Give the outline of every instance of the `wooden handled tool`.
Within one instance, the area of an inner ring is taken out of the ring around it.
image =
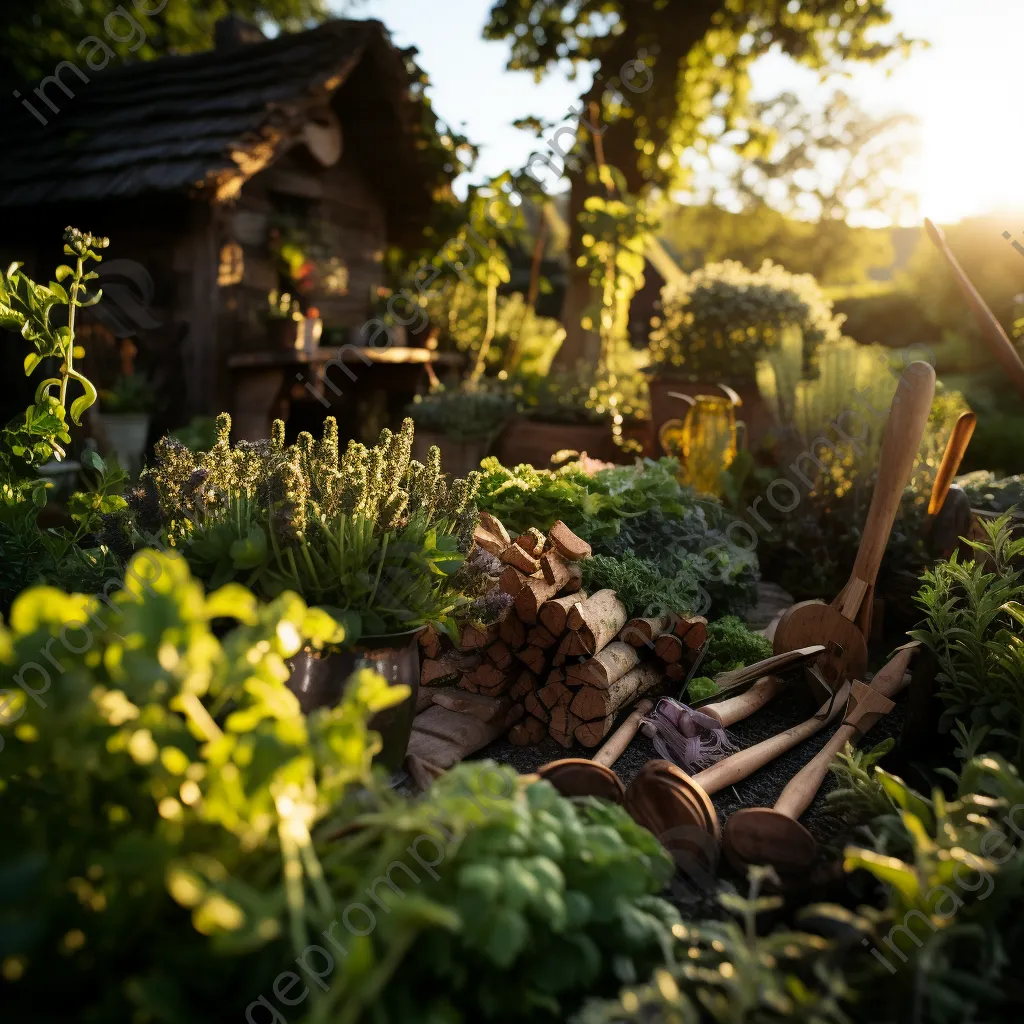
[[[728,757],[702,772],[689,776],[670,761],[656,760],[648,762],[626,790],[625,806],[634,819],[654,833],[674,853],[684,851],[687,856],[699,856],[703,848],[698,839],[700,835],[717,839],[718,831],[717,815],[710,798],[712,794],[743,779],[823,728],[843,711],[850,689],[849,683],[844,683],[834,697],[824,704],[815,717]]]
[[[928,514],[934,516],[941,510],[953,480],[956,476],[976,427],[977,417],[973,412],[964,412],[954,425],[934,481],[928,508]]]
[[[883,435],[877,481],[850,580],[830,605],[816,602],[800,602],[784,613],[777,626],[773,646],[778,653],[818,643],[828,648],[818,664],[826,681],[833,686],[838,680],[860,677],[867,668],[867,638],[870,632],[875,581],[904,489],[910,478],[928,420],[935,389],[935,371],[928,363],[917,361],[908,365],[900,379]]]
[[[931,221],[926,218],[925,225],[928,234],[947,262],[972,311],[990,350],[1020,394],[1024,396],[1024,363],[1005,331],[969,278],[950,249],[942,230]]]
[[[844,721],[817,755],[794,776],[783,790],[773,808],[746,808],[732,814],[723,832],[723,848],[727,858],[736,869],[742,872],[751,864],[770,864],[784,878],[807,870],[816,858],[817,844],[813,837],[797,820],[811,804],[822,783],[835,756],[849,742],[855,743],[882,717],[894,707],[892,698],[908,684],[907,669],[918,645],[913,644],[901,649],[887,665],[876,674],[870,686],[857,682],[853,683]]]
[[[644,717],[653,709],[654,705],[650,699],[642,699],[631,713],[592,758],[594,763],[610,768],[623,753],[636,734]]]

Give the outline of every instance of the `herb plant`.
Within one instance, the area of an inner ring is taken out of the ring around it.
[[[407,419],[397,435],[386,428],[373,448],[351,441],[343,455],[339,452],[336,420],[328,417],[321,441],[303,432],[293,446],[284,446],[284,423],[276,420],[270,440],[230,444],[230,416],[218,417],[216,445],[207,453],[194,453],[172,438],[161,439],[144,481],[159,501],[161,539],[185,555],[196,574],[213,587],[238,580],[266,598],[293,589],[312,604],[328,607],[345,622],[349,637],[402,633],[450,615],[460,600],[449,579],[462,563],[475,526],[475,477],[450,481],[442,473],[439,449],[432,447],[425,465],[410,459],[414,425]],[[134,534],[144,536],[144,506],[152,500],[145,490],[135,498]]]
[[[583,587],[590,593],[603,589],[613,589],[625,606],[630,617],[665,613],[690,614],[705,610],[706,600],[695,577],[665,578],[654,563],[627,552],[620,558],[598,554],[582,562]]]
[[[21,263],[12,263],[0,278],[0,327],[19,333],[33,347],[23,362],[28,377],[47,359],[57,360],[57,375],[43,380],[38,386],[33,404],[26,409],[23,417],[8,424],[0,436],[0,466],[7,477],[32,476],[32,468],[55,458],[59,460],[65,456],[64,445],[71,441],[67,419],[78,425],[84,412],[96,401],[97,393],[93,384],[74,367],[75,356],[82,354],[75,344],[75,321],[77,309],[97,304],[103,294],[99,291],[87,296],[87,283],[99,276],[85,268],[89,261],[99,262],[102,258],[97,251],[109,246],[109,240],[69,227],[64,234],[64,254],[74,259],[74,266],[62,265],[55,272],[56,280],[47,285],[36,284],[20,270]],[[54,322],[55,309],[67,306],[66,324]],[[72,398],[72,381],[82,393]]]
[[[910,634],[930,648],[938,663],[938,696],[946,707],[941,724],[949,731],[956,720],[962,721],[967,744],[976,749],[984,745],[1009,757],[1015,764],[1024,764],[1024,572],[1019,566],[1024,550],[1024,539],[1013,538],[1010,513],[993,520],[981,520],[987,536],[982,542],[971,542],[979,557],[962,562],[957,554],[926,573],[917,600],[926,615],[920,628]]]
[[[406,410],[419,430],[441,434],[455,440],[479,440],[489,447],[515,411],[515,401],[511,396],[481,387],[464,387],[453,389],[440,388],[417,398]]]
[[[773,652],[771,641],[762,634],[751,630],[737,616],[725,616],[710,623],[708,630],[709,647],[701,667],[705,674],[713,676],[718,673],[750,665],[770,657]]]

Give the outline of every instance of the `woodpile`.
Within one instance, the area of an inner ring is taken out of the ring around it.
[[[501,522],[483,512],[475,536],[476,543],[500,562],[492,582],[513,601],[498,623],[486,626],[467,624],[461,628],[458,645],[430,627],[421,633],[421,686],[435,691],[434,701],[415,721],[411,752],[429,766],[449,767],[455,746],[467,756],[507,729],[510,743],[533,746],[549,736],[568,749],[575,743],[595,749],[611,734],[614,722],[646,696],[655,697],[667,687],[674,693],[707,636],[705,619],[672,614],[628,620],[627,609],[612,590],[584,593],[579,562],[590,555],[590,546],[559,521],[545,535],[535,528],[513,539]],[[473,722],[456,725],[457,715],[471,716]],[[443,729],[450,729],[448,746],[441,743]],[[438,753],[449,763],[439,765]]]

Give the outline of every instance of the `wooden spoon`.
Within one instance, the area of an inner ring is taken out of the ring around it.
[[[826,680],[833,685],[839,680],[860,677],[867,668],[867,638],[870,632],[875,581],[904,489],[910,478],[928,420],[935,389],[935,371],[928,363],[917,361],[908,365],[901,377],[891,408],[882,442],[877,481],[850,580],[830,605],[814,602],[800,602],[784,613],[778,624],[773,643],[775,652],[788,651],[818,643],[828,648],[819,665]]]
[[[669,761],[650,761],[626,790],[624,803],[631,816],[655,834],[672,853],[679,837],[683,837],[687,855],[694,849],[694,837],[702,832],[717,839],[717,818],[710,800],[711,795],[745,778],[823,728],[843,712],[850,690],[850,683],[843,683],[834,698],[825,703],[815,716],[802,723],[728,757],[691,777]],[[665,782],[671,776],[671,785]]]
[[[977,417],[974,412],[964,412],[954,425],[934,481],[928,508],[928,514],[934,516],[941,510],[953,480],[956,476],[976,427]]]
[[[782,879],[809,870],[817,854],[817,841],[797,820],[811,804],[822,783],[835,756],[849,741],[854,743],[895,706],[891,699],[909,683],[906,675],[909,663],[919,644],[910,644],[900,650],[876,675],[869,686],[859,682],[853,682],[849,707],[844,721],[822,749],[784,788],[773,808],[745,808],[734,813],[728,820],[723,835],[723,849],[729,862],[742,874],[750,864],[768,864],[775,868]]]
[[[931,221],[926,218],[925,227],[929,236],[946,260],[973,313],[990,350],[1020,394],[1024,396],[1024,362],[1004,330],[951,251],[942,230]]]

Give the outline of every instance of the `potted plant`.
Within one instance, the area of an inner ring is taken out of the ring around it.
[[[100,423],[110,448],[115,454],[120,465],[134,474],[141,469],[150,423],[150,414],[155,398],[155,393],[146,377],[138,372],[119,376],[113,388],[100,392],[101,406]]]
[[[763,354],[778,345],[785,331],[795,328],[802,330],[808,362],[819,343],[840,339],[843,318],[833,314],[832,304],[812,276],[792,274],[767,260],[757,272],[734,261],[708,265],[663,290],[662,314],[653,321],[650,339],[650,389],[652,418],[656,429],[668,419],[677,418],[686,410],[676,395],[722,394],[719,385],[726,384],[738,394],[743,405],[739,415],[747,423],[748,439],[755,441],[771,428],[772,420],[757,388],[756,367]]]
[[[555,455],[562,452],[585,452],[593,458],[613,462],[632,461],[635,455],[645,450],[644,433],[646,398],[643,379],[637,374],[626,377],[609,376],[590,383],[586,374],[552,372],[544,376],[521,376],[510,382],[510,390],[517,398],[519,414],[510,422],[500,438],[497,451],[500,461],[511,466],[525,463],[541,467],[548,466]]]
[[[423,463],[411,459],[414,425],[408,418],[398,434],[383,430],[374,448],[353,442],[340,454],[336,420],[327,418],[320,441],[304,431],[293,446],[285,446],[283,421],[275,421],[270,440],[230,442],[230,416],[222,413],[217,422],[217,441],[209,452],[194,453],[170,436],[156,443],[153,463],[132,503],[133,542],[160,542],[181,550],[195,574],[212,588],[237,580],[268,600],[288,590],[325,609],[344,625],[346,640],[344,650],[305,653],[292,659],[292,686],[306,709],[339,701],[344,680],[354,668],[373,667],[389,680],[410,686],[410,698],[375,726],[385,736],[385,760],[392,765],[402,758],[411,727],[419,676],[416,634],[427,622],[445,624],[464,601],[453,578],[469,549],[476,517],[475,498],[478,477],[452,480],[442,472],[440,450],[432,447]]]
[[[481,459],[488,455],[494,442],[515,412],[516,404],[514,396],[492,389],[467,385],[460,388],[437,387],[425,395],[418,396],[406,411],[416,424],[413,456],[425,462],[430,447],[437,445],[442,452],[444,464],[453,475],[462,476],[479,468]]]

